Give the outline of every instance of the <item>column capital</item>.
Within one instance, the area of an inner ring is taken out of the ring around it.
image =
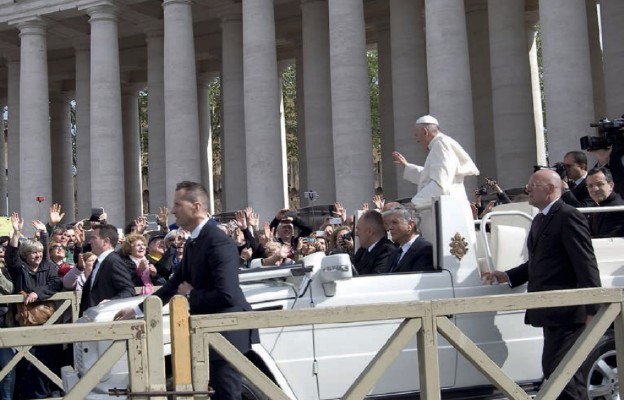
[[[111,20],[116,21],[118,14],[118,10],[116,6],[110,1],[99,1],[92,5],[83,8],[90,17],[89,22],[90,23],[97,21],[102,21]]]
[[[46,29],[47,25],[44,19],[40,17],[36,16],[37,17],[30,17],[26,19],[22,19],[15,21],[10,22],[10,25],[15,25],[18,29],[20,31],[19,36],[21,37],[25,35],[46,35]]]

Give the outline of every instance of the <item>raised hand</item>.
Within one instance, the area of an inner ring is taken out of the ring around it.
[[[43,223],[39,220],[33,220],[31,223],[32,226],[38,231],[45,231],[46,229],[45,224]]]
[[[346,218],[346,211],[345,209],[340,202],[335,202],[334,205],[335,210],[335,214],[340,217],[344,222]]]
[[[366,201],[365,203],[362,203],[360,210],[364,211],[368,211],[369,209],[369,205]]]
[[[138,216],[134,221],[136,226],[136,232],[140,234],[143,234],[147,226],[147,221],[146,217],[142,216]]]
[[[60,223],[65,214],[61,212],[61,205],[56,203],[54,203],[49,209],[49,224],[53,226],[54,226]]]
[[[156,217],[157,219],[157,223],[162,226],[168,226],[168,221],[169,211],[167,207],[160,207],[158,213]]]
[[[269,222],[265,222],[263,226],[263,230],[266,237],[268,241],[273,241],[274,239],[274,234],[270,226]]]
[[[259,229],[259,219],[258,214],[254,212],[254,211],[251,207],[247,207],[244,211],[247,219],[248,224],[254,229],[257,230]]]
[[[22,228],[23,228],[24,222],[22,218],[20,218],[19,213],[15,212],[13,212],[10,217],[11,226],[12,226],[14,232],[19,233],[17,232],[21,232]]]
[[[245,213],[243,210],[239,210],[235,212],[235,220],[236,224],[241,230],[245,230],[247,227],[247,222]]]
[[[399,164],[403,166],[407,165],[408,163],[405,157],[400,153],[396,151],[395,151],[392,153],[393,161],[395,164]]]
[[[377,195],[377,194],[373,196],[372,201],[374,205],[375,205],[377,209],[382,210],[385,204],[385,199],[384,201],[383,195]]]

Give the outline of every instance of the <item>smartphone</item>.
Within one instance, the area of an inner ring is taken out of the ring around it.
[[[157,218],[156,214],[146,214],[143,216],[145,216],[147,223],[146,230],[149,231],[158,231],[160,230],[160,226],[157,222]]]
[[[334,217],[329,219],[329,223],[332,225],[341,225],[342,223],[342,219],[338,217]]]
[[[316,237],[325,237],[326,235],[325,231],[321,230],[322,231],[316,231],[315,234]]]

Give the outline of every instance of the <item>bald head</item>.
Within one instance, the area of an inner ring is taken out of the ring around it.
[[[542,210],[548,205],[561,197],[561,179],[555,171],[549,170],[538,170],[530,178],[526,188],[526,190],[529,196],[529,203],[541,210]]]

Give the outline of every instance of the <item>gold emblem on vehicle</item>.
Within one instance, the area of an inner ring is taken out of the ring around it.
[[[450,248],[451,248],[450,253],[456,257],[459,261],[466,255],[468,251],[468,244],[465,239],[458,231],[452,238],[449,244]]]

